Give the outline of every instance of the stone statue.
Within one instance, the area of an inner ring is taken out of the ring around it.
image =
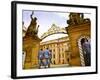
[[[84,18],[84,15],[81,13],[70,13],[69,18],[70,19],[66,22],[70,25],[77,25],[81,23]]]
[[[32,15],[35,13],[32,12],[31,16],[30,14],[31,22],[27,30],[26,35],[27,36],[37,36],[39,26],[39,24],[37,28],[37,21],[36,23],[37,19],[35,16],[33,19]]]
[[[89,22],[91,21],[87,18],[88,19],[84,19],[84,14],[82,13],[70,13],[69,18],[69,20],[67,20],[67,24],[72,25],[78,25],[84,23]]]
[[[67,22],[69,25],[76,25],[80,23],[80,14],[78,13],[70,13],[69,17],[69,21],[68,19]]]

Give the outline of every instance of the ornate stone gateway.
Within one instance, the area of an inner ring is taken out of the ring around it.
[[[83,66],[85,65],[84,60],[84,59],[81,46],[80,44],[81,44],[80,42],[83,37],[79,37],[82,36],[87,36],[89,38],[91,37],[90,34],[91,36],[90,31],[91,29],[90,24],[90,20],[88,19],[84,19],[84,15],[80,13],[70,13],[69,18],[68,22],[67,20],[68,26],[68,28],[67,26],[65,30],[65,28],[61,28],[57,26],[54,24],[52,24],[51,28],[40,37],[42,38],[40,38],[37,36],[39,25],[37,27],[37,21],[36,23],[37,18],[36,17],[32,18],[33,12],[31,16],[30,15],[31,19],[31,22],[28,28],[24,37],[23,38],[23,51],[26,53],[24,67],[22,68],[29,69],[35,67],[39,66],[38,65],[38,57],[37,59],[39,49],[40,47],[40,41],[41,41],[47,37],[54,34],[60,34],[58,33],[68,34],[69,39],[71,48],[70,47],[71,54],[70,52],[71,56],[71,59],[70,57],[69,64],[72,66]]]
[[[38,53],[40,46],[40,41],[41,41],[47,37],[54,34],[60,34],[58,33],[63,34],[67,34],[66,30],[64,29],[66,28],[61,28],[57,26],[54,24],[52,24],[51,28],[41,36],[40,40],[37,35],[38,31],[39,25],[37,26],[36,20],[38,19],[35,17],[33,19],[31,14],[30,18],[31,16],[31,22],[25,34],[25,30],[24,33],[25,36],[23,38],[23,52],[27,53],[25,55],[25,60],[23,64],[23,68],[25,69],[36,68],[38,67],[38,59],[37,55],[38,57]]]
[[[59,34],[60,33],[67,34],[66,30],[64,29],[66,28],[61,28],[57,26],[54,24],[52,24],[51,28],[41,36],[41,38],[42,40],[47,37],[54,34]]]

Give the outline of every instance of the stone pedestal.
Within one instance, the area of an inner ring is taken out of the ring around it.
[[[33,36],[26,36],[28,37],[24,37],[23,42],[23,51],[27,52],[26,53],[26,55],[24,65],[24,69],[29,69],[34,68],[38,66],[38,54],[40,42],[40,39],[36,36],[31,37]]]

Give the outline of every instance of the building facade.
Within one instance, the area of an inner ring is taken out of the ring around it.
[[[52,59],[51,60],[53,65],[55,65],[60,64],[58,65],[63,64],[68,64],[68,54],[70,53],[70,49],[69,38],[67,37],[62,37],[64,38],[59,38],[57,39],[44,42],[41,42],[40,44],[40,48],[44,50],[47,48],[49,48],[50,51],[51,49],[52,55]]]

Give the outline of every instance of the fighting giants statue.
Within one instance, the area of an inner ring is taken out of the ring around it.
[[[84,14],[82,13],[70,13],[69,18],[69,20],[67,20],[67,24],[71,26],[72,25],[78,25],[83,23],[90,22],[90,19],[86,18],[85,20],[84,18]]]
[[[31,22],[27,30],[26,35],[27,36],[37,36],[39,25],[37,27],[37,21],[36,23],[37,19],[35,16],[34,18],[32,17],[33,13],[33,11],[31,15],[30,14],[31,20]]]

